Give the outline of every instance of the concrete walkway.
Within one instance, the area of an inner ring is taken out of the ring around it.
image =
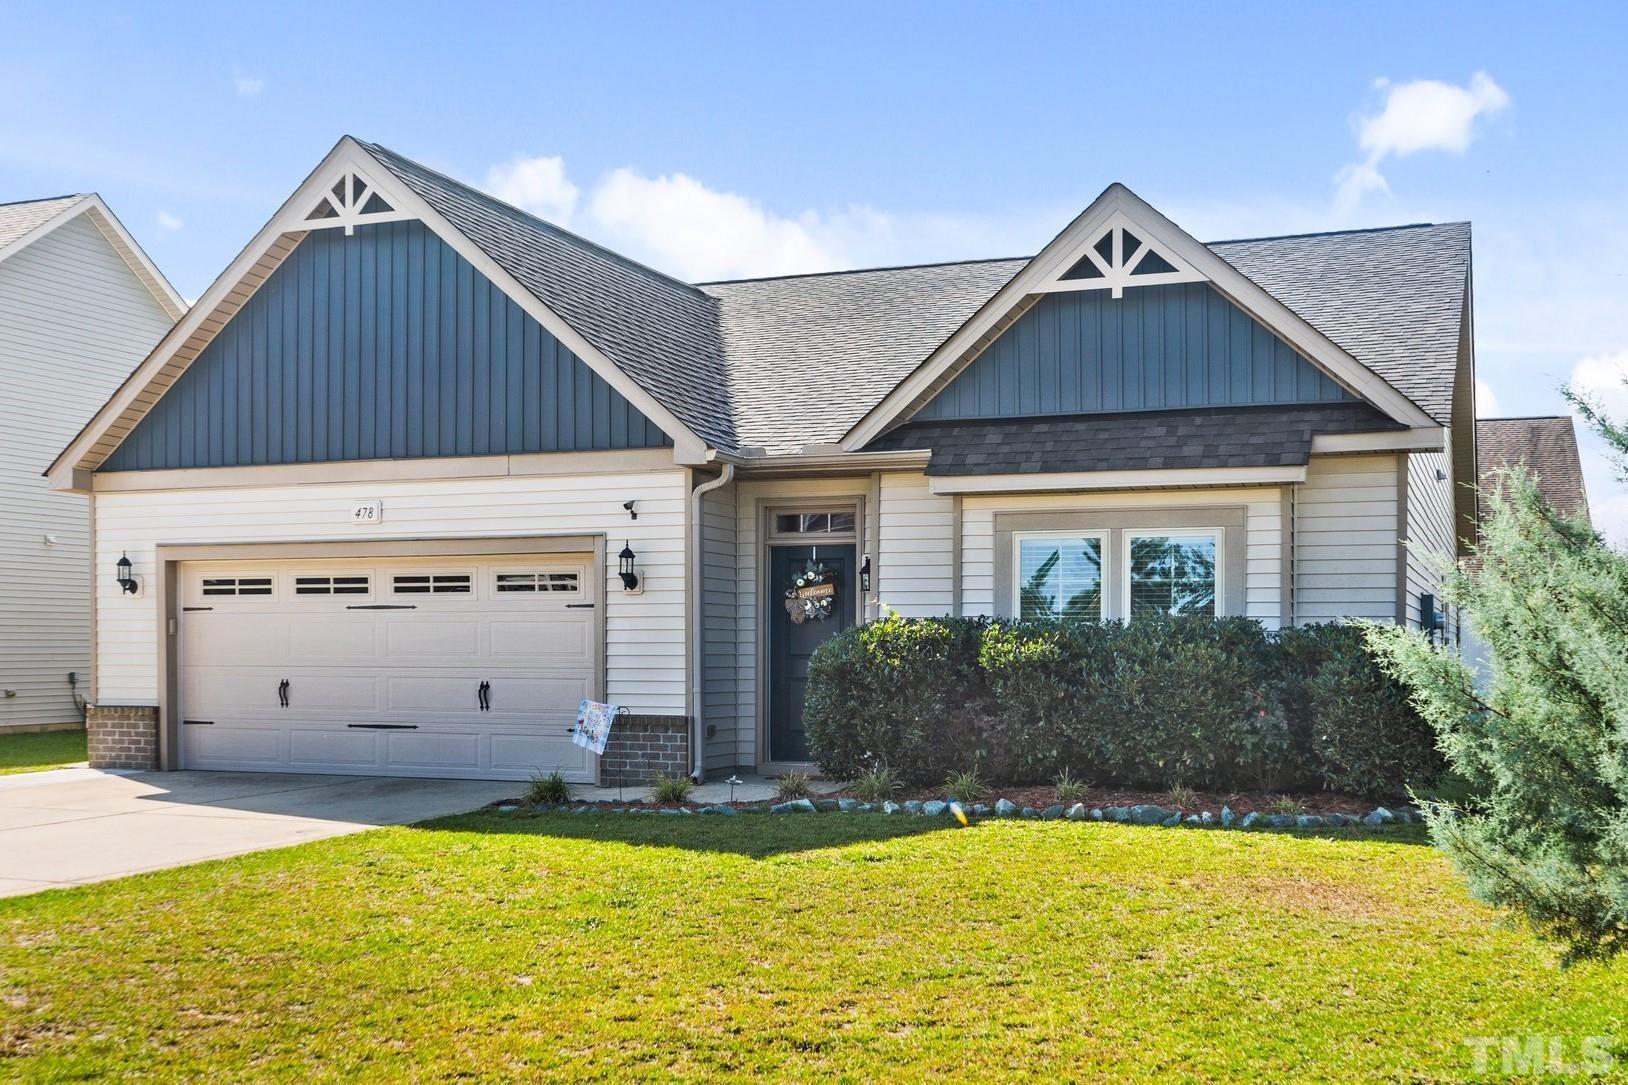
[[[84,767],[0,777],[0,897],[107,879],[468,811],[520,792],[524,785],[507,782],[219,772],[109,773]]]

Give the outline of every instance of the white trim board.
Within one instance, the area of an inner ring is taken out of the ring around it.
[[[1140,239],[1171,260],[1187,281],[1208,281],[1224,297],[1270,329],[1348,391],[1380,408],[1393,419],[1413,427],[1434,427],[1438,424],[1410,399],[1228,263],[1121,184],[1115,182],[922,363],[850,429],[841,446],[856,451],[914,413],[976,359],[1000,333],[1008,316],[1054,286],[1110,227],[1128,225]],[[1154,283],[1152,277],[1137,277],[1123,282]]]
[[[1080,491],[1126,489],[1191,488],[1226,486],[1278,485],[1304,482],[1307,474],[1306,466],[1279,467],[1220,467],[1196,469],[1158,469],[1117,471],[956,476],[927,476],[929,492],[936,495]]]
[[[339,177],[359,173],[396,209],[391,218],[417,218],[674,440],[674,457],[681,463],[705,463],[707,445],[672,413],[412,191],[398,181],[352,137],[343,137],[191,308],[45,472],[56,489],[85,490],[81,472],[97,468],[142,417],[291,252],[313,226],[306,218],[319,197],[325,196]],[[97,451],[104,437],[120,422],[127,423],[110,446]]]

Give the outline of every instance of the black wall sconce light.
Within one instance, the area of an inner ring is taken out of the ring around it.
[[[635,563],[636,555],[626,542],[618,556],[619,562],[619,575],[622,581],[625,592],[634,592],[638,590],[640,585],[640,579],[635,570]]]
[[[139,590],[139,584],[132,574],[132,563],[125,552],[116,564],[116,581],[120,586],[123,593],[128,594],[136,594]]]
[[[1435,596],[1430,593],[1421,593],[1419,597],[1420,627],[1431,643],[1438,643],[1438,638],[1445,639],[1446,627],[1445,615],[1437,608]]]
[[[622,506],[629,514],[632,520],[637,520],[636,504],[636,500],[627,500]]]
[[[866,594],[870,593],[872,580],[871,571],[871,560],[869,555],[866,555],[860,569],[860,589],[862,593]]]

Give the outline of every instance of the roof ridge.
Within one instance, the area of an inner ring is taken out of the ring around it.
[[[1509,422],[1520,421],[1559,420],[1573,421],[1573,416],[1568,414],[1553,414],[1549,415],[1509,416],[1479,417],[1475,419],[1477,424],[1485,422]]]
[[[1426,222],[1407,223],[1383,226],[1317,231],[1308,232],[1215,240],[1204,242],[1207,246],[1325,237],[1345,236],[1433,228],[1444,226],[1469,225],[1468,219],[1442,223]]]
[[[29,204],[81,199],[86,198],[92,193],[69,193],[55,196],[32,198],[0,203],[0,208],[6,208],[23,206]]]
[[[469,183],[422,163],[380,143],[357,139],[358,143],[371,152],[379,151],[401,160],[437,178],[584,246],[591,248],[613,260],[710,299],[698,286],[643,263],[574,231],[543,218],[495,196]]]
[[[815,272],[791,273],[768,276],[751,276],[732,279],[706,280],[691,284],[697,287],[716,286],[810,278],[818,278],[889,271],[914,270],[1017,261],[1027,261],[1033,259],[1032,255],[1017,256],[972,258],[944,261],[931,261],[905,264],[883,265]]]

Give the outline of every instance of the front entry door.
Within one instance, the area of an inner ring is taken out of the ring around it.
[[[802,762],[810,759],[802,718],[810,657],[823,641],[854,625],[855,597],[855,545],[772,546],[766,606],[769,612],[769,760],[775,762]],[[835,574],[835,595],[829,618],[794,623],[785,605],[785,591],[804,568],[815,558]]]

